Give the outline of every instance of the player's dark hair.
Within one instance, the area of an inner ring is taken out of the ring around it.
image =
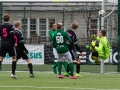
[[[73,22],[71,26],[72,26],[72,29],[77,29],[78,27],[78,23],[77,22]]]
[[[60,23],[57,23],[57,29],[62,29],[62,23],[58,22]]]
[[[53,26],[53,24],[56,24],[52,21],[49,22],[49,27],[52,28]]]
[[[8,22],[10,19],[9,13],[8,15],[7,13],[3,15],[2,18],[5,22]]]
[[[106,30],[102,30],[100,31],[104,37],[105,35],[106,37]]]
[[[21,24],[21,22],[19,21],[14,21],[14,24],[15,28],[19,27]]]

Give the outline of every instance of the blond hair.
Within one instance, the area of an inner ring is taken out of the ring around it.
[[[21,24],[21,22],[19,21],[14,21],[14,24],[15,28],[19,27]]]
[[[62,29],[62,23],[58,22],[57,25],[57,29]]]
[[[78,23],[76,22],[74,22],[71,24],[72,28],[73,29],[77,29],[78,27]]]

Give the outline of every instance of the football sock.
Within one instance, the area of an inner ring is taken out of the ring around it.
[[[65,61],[64,63],[63,61],[63,65],[65,70],[64,71],[66,72],[68,64],[69,63]]]
[[[2,61],[0,61],[0,66],[1,68]]]
[[[71,74],[71,76],[74,76],[74,64],[73,63],[69,63],[69,67]]]
[[[12,64],[12,74],[15,75],[16,65],[16,61],[13,61]]]
[[[58,66],[58,62],[57,61],[53,67],[54,68],[56,68]]]
[[[76,73],[80,73],[80,64],[76,63]]]
[[[58,70],[60,76],[61,74],[62,66],[62,62],[58,62]]]
[[[33,74],[33,68],[32,63],[29,63],[28,66],[30,73],[31,74]]]
[[[69,64],[68,64],[66,72],[69,72]]]

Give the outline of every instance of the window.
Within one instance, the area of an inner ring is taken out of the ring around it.
[[[37,34],[36,31],[36,19],[30,19],[30,35],[34,35]]]
[[[49,22],[51,21],[55,22],[55,18],[33,18],[29,19],[30,18],[26,19],[21,19],[22,25],[22,30],[25,30],[26,31],[26,35],[29,39],[30,37],[30,36],[38,34],[36,35],[39,35],[41,37],[48,37],[49,35],[50,28],[49,27]]]
[[[44,19],[39,19],[39,28],[40,36],[46,36],[46,24],[47,26],[46,22],[46,18],[42,18]]]
[[[27,27],[28,23],[28,19],[21,19],[22,27],[22,29],[23,33],[27,34],[28,26]],[[24,31],[25,31],[25,32],[24,33]]]
[[[91,19],[90,22],[90,33],[92,34],[96,34],[97,36],[98,24],[98,19]]]

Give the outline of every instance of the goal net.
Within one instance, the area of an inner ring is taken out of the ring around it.
[[[76,32],[79,38],[79,44],[81,48],[85,54],[84,58],[80,55],[81,61],[81,72],[100,72],[100,65],[98,65],[94,64],[92,59],[91,58],[91,53],[85,49],[85,45],[89,45],[91,40],[90,41],[90,37],[93,33],[94,34],[98,35],[98,33],[102,26],[101,25],[101,19],[98,15],[98,11],[101,10],[101,2],[85,2],[71,3],[63,2],[65,3],[60,3],[56,2],[58,3],[2,3],[0,10],[2,11],[2,13],[0,17],[2,17],[2,14],[7,13],[11,16],[10,22],[12,23],[16,20],[20,20],[22,23],[22,30],[24,37],[26,46],[29,51],[29,54],[34,66],[34,70],[37,71],[52,71],[51,67],[54,63],[54,57],[52,51],[52,47],[51,43],[49,39],[49,34],[50,30],[49,26],[49,22],[52,21],[56,23],[58,22],[62,22],[63,23],[63,27],[65,31],[70,28],[71,28],[71,23],[75,21],[76,22],[78,22],[79,26],[77,31]],[[108,15],[113,9],[114,6],[115,8],[114,12],[107,17],[105,18],[104,23],[105,21],[104,29],[107,30],[107,35],[109,39],[111,46],[111,55],[109,59],[105,61],[105,69],[104,67],[105,72],[117,72],[117,52],[116,50],[117,40],[115,39],[117,35],[117,14],[118,16],[117,9],[117,5],[114,5],[113,2],[105,2],[105,10]],[[11,58],[8,57],[8,54],[2,64],[3,70],[11,70]],[[26,63],[26,61],[21,59],[18,63],[17,68],[17,70],[21,71],[22,70],[28,70]],[[78,51],[77,53],[80,54],[80,53]]]

